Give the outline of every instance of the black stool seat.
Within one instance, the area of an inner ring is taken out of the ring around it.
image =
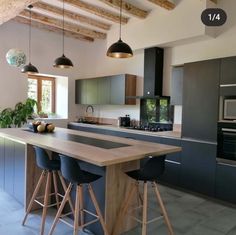
[[[67,156],[59,155],[61,160],[61,171],[64,178],[70,182],[74,184],[80,185],[81,184],[88,184],[92,182],[97,180],[102,177],[102,176],[85,171],[81,169],[77,160]]]
[[[36,154],[36,162],[38,167],[44,170],[55,171],[59,171],[60,169],[60,160],[50,160],[50,159],[47,153],[44,149],[40,148],[41,147],[34,146],[34,147]],[[55,153],[54,154],[55,156]]]
[[[126,172],[127,175],[132,178],[139,181],[157,181],[158,178],[164,173],[165,167],[165,156],[160,156],[156,157],[153,157],[148,159],[148,160],[144,165],[144,166],[137,170]]]

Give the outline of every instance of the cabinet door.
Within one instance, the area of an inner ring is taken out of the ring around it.
[[[161,143],[163,144],[175,146],[179,146],[180,148],[181,144],[181,140],[173,139],[165,138],[161,138]],[[178,153],[173,153],[169,154],[166,156],[166,160],[174,161],[175,162],[180,163],[181,161],[181,152],[176,152]]]
[[[14,196],[17,200],[19,202],[22,204],[24,204],[24,199],[25,181],[25,145],[20,143],[14,142],[15,152],[14,150],[15,154],[14,159],[15,159],[14,168]]]
[[[87,100],[87,104],[98,104],[98,80],[96,79],[87,79],[86,93],[87,97],[86,102]]]
[[[185,140],[182,140],[182,144],[181,167],[181,185],[185,188],[211,196],[214,196],[215,182],[216,157],[216,148],[217,148],[216,144],[210,144],[198,142],[194,142]]]
[[[8,139],[4,139],[5,143],[5,172],[4,170],[5,175],[4,180],[5,178],[4,186],[5,184],[5,191],[11,195],[14,196],[14,153],[14,142]]]
[[[184,68],[182,67],[174,67],[172,71],[171,88],[171,104],[174,105],[182,105],[182,101],[183,85],[183,76]]]
[[[85,80],[76,80],[75,83],[75,103],[78,104],[87,104],[87,96],[86,92],[87,86],[87,81]]]
[[[4,138],[2,137],[0,137],[0,188],[4,189],[4,164],[5,166],[4,160],[5,162],[4,157]]]
[[[223,200],[233,203],[236,203],[236,187],[234,187],[236,180],[236,166],[232,166],[225,164],[222,163],[218,163],[216,169],[216,188],[215,193],[216,191],[216,197]]]
[[[230,58],[225,58],[221,59],[221,76],[220,83],[223,84],[236,84],[235,67],[236,69],[236,57],[228,57]]]
[[[116,76],[112,76],[111,81],[111,104],[116,105],[124,105],[125,103],[125,75],[114,75]]]
[[[220,67],[220,60],[209,60],[200,62],[185,64],[184,67],[183,97],[182,130],[182,137],[193,138],[203,140],[216,141],[217,137],[218,106],[219,81]]]
[[[110,104],[110,98],[111,82],[110,77],[105,77],[103,78],[99,78],[98,81],[98,104],[106,105],[104,104]]]

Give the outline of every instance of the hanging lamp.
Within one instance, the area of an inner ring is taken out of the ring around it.
[[[129,58],[133,56],[133,53],[131,47],[129,45],[122,41],[121,36],[121,28],[122,10],[122,0],[120,0],[120,25],[119,36],[119,40],[110,46],[107,52],[107,56],[114,58]]]
[[[33,65],[31,63],[31,27],[32,15],[31,17],[32,13],[32,9],[33,7],[34,6],[30,5],[28,7],[30,13],[30,17],[29,32],[29,64],[25,65],[21,70],[22,73],[31,74],[33,74],[38,73],[38,69]]]
[[[63,52],[62,56],[57,58],[54,62],[53,66],[57,68],[69,68],[73,67],[73,64],[71,60],[64,55],[64,34],[65,34],[64,30],[65,32],[64,27],[64,0],[63,1],[63,33],[62,37],[63,35],[62,45],[63,43],[62,48],[62,52]]]

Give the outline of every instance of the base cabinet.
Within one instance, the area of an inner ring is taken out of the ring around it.
[[[16,200],[22,204],[24,204],[24,200],[25,198],[24,194],[25,184],[25,145],[5,138],[0,137],[0,188],[1,188],[16,199]]]
[[[236,189],[235,185],[236,179],[236,166],[233,166],[222,163],[217,163],[216,168],[216,188],[215,193],[217,198],[233,203],[236,203]]]

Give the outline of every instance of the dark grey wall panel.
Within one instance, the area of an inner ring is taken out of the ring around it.
[[[223,84],[236,84],[236,75],[235,71],[236,65],[236,57],[229,57],[227,58],[222,58],[221,61],[221,76],[220,83]]]
[[[203,140],[216,141],[217,137],[218,106],[219,83],[220,69],[220,60],[207,60],[209,61],[204,61],[186,64],[184,66],[183,98],[182,130],[182,136],[188,138],[193,138]]]
[[[174,105],[182,105],[183,89],[183,79],[184,67],[174,67],[172,70],[171,88],[171,104]]]

